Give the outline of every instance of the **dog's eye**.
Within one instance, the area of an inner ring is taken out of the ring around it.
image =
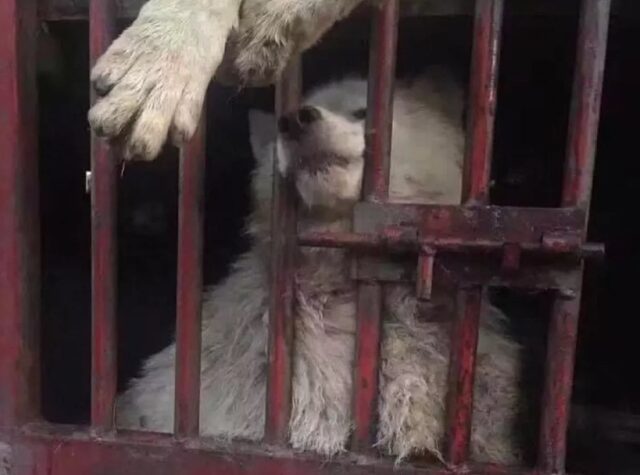
[[[363,120],[366,118],[367,110],[366,108],[361,108],[352,112],[352,117],[357,120]]]

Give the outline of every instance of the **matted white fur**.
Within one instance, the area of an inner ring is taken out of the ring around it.
[[[263,435],[267,360],[269,229],[273,150],[277,135],[273,117],[257,111],[251,114],[251,141],[258,163],[253,182],[255,209],[248,226],[255,243],[250,251],[238,259],[226,280],[206,292],[203,311],[202,342],[201,432],[205,435],[256,440]],[[355,329],[355,285],[349,277],[349,259],[344,250],[304,249],[298,255],[295,282],[295,333],[292,416],[290,422],[290,442],[295,449],[316,451],[328,457],[345,449],[351,431],[351,398]],[[384,324],[381,356],[378,447],[400,459],[414,453],[427,452],[440,456],[443,431],[449,347],[450,318],[455,307],[454,296],[435,289],[431,312],[442,314],[428,321],[419,319],[413,286],[391,285],[385,289]],[[359,196],[363,162],[364,124],[357,112],[366,105],[366,82],[355,78],[327,85],[308,96],[307,104],[314,106],[320,116],[295,140],[284,137],[277,141],[282,154],[281,172],[293,174],[303,203],[301,229],[349,230],[351,209]],[[391,196],[394,201],[458,204],[460,198],[461,164],[464,140],[461,128],[461,94],[453,82],[444,75],[435,72],[412,83],[399,85],[394,102]],[[515,422],[519,407],[519,349],[501,330],[502,313],[487,304],[482,315],[477,367],[471,453],[477,460],[505,463],[515,462],[520,454],[515,442]],[[167,432],[173,431],[175,345],[170,346],[145,362],[141,375],[118,400],[117,421],[120,427]]]
[[[12,450],[10,445],[6,443],[0,442],[0,475],[11,475],[12,469]]]

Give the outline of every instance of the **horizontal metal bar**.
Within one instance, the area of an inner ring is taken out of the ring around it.
[[[274,474],[301,475],[387,475],[391,473],[401,475],[542,475],[537,470],[483,465],[474,465],[458,470],[437,466],[415,466],[408,463],[396,465],[393,459],[381,459],[364,455],[342,455],[333,457],[329,460],[309,454],[302,454],[280,448],[241,443],[218,442],[206,439],[195,439],[184,443],[169,436],[160,434],[122,432],[117,435],[95,438],[82,428],[45,425],[35,425],[26,428],[11,439],[3,438],[12,444],[16,456],[13,464],[16,470],[12,475],[83,475],[98,473],[121,474],[196,475],[205,473],[239,475]],[[4,435],[0,433],[0,442]]]
[[[393,233],[417,228],[420,236],[428,241],[453,238],[468,241],[492,241],[521,243],[539,243],[546,235],[548,244],[553,243],[553,237],[562,236],[566,237],[568,243],[576,243],[580,241],[584,224],[585,213],[581,210],[572,208],[529,208],[486,206],[463,207],[444,205],[419,205],[364,203],[358,203],[355,209],[353,231],[363,233],[375,233],[380,232]]]
[[[439,16],[462,15],[468,16],[473,14],[473,1],[465,0],[429,1],[419,0],[401,0],[401,15],[406,16]],[[88,18],[89,0],[39,0],[39,14],[41,19],[49,21],[78,20],[84,20]],[[572,2],[559,2],[555,0],[518,0],[510,9],[510,13],[516,15],[574,15],[575,11]],[[119,0],[118,5],[118,18],[130,19],[135,17],[145,0]],[[627,17],[640,14],[640,6],[635,2],[615,2],[613,11],[614,15],[623,15]],[[363,16],[365,9],[361,9]]]
[[[310,247],[344,248],[362,251],[380,251],[384,250],[411,251],[418,252],[422,247],[426,246],[438,251],[471,253],[476,252],[502,251],[506,244],[516,244],[508,241],[499,241],[479,240],[469,241],[457,238],[447,238],[421,239],[416,236],[412,238],[406,234],[400,235],[387,234],[383,233],[375,234],[344,232],[305,232],[300,235],[298,241],[299,245]],[[542,242],[538,243],[525,242],[519,245],[523,252],[547,255],[569,255],[584,258],[600,258],[604,256],[605,248],[604,244],[596,243],[586,243],[575,248],[562,248],[546,247]]]

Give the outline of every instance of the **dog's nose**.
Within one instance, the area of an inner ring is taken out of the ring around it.
[[[299,110],[284,116],[279,119],[278,124],[278,129],[281,134],[286,135],[294,139],[298,138],[305,128],[321,118],[321,114],[320,110],[312,106],[302,106]]]
[[[312,106],[304,106],[300,108],[297,114],[297,118],[300,123],[304,125],[308,125],[320,119],[321,117],[321,112],[316,108]]]

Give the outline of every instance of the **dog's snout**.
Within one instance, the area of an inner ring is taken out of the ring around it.
[[[278,121],[278,129],[281,134],[289,136],[294,139],[297,139],[304,130],[307,127],[321,118],[321,114],[320,110],[312,106],[303,106],[297,111],[281,117]]]

